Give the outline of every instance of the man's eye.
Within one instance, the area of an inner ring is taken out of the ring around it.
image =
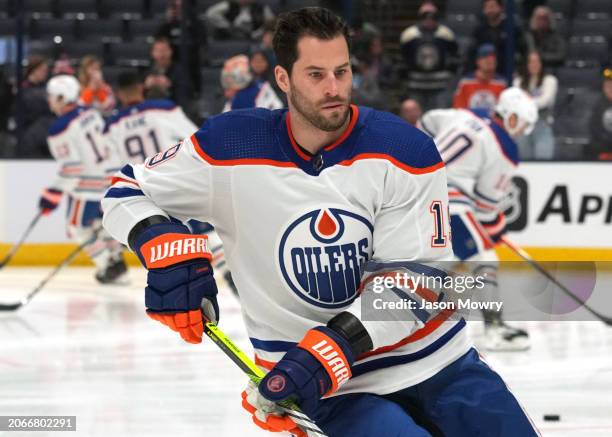
[[[321,73],[319,72],[311,72],[309,75],[314,78],[319,78],[321,77]]]
[[[341,70],[337,70],[336,75],[339,76],[344,75],[347,71],[347,69],[339,69]]]

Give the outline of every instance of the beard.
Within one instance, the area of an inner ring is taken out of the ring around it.
[[[344,125],[350,114],[350,110],[349,105],[345,103],[350,101],[350,91],[347,100],[339,97],[328,99],[318,103],[312,102],[294,86],[292,86],[290,95],[288,97],[297,112],[306,120],[316,128],[326,132],[333,132],[339,129]],[[331,103],[337,103],[345,105],[330,113],[327,117],[321,111],[320,106]]]

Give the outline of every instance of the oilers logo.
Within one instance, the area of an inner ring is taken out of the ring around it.
[[[296,295],[307,302],[320,308],[333,309],[347,306],[355,299],[361,276],[361,269],[372,253],[372,241],[373,225],[365,218],[352,212],[335,208],[314,210],[302,215],[290,224],[284,232],[278,246],[278,257],[280,269],[285,282]]]

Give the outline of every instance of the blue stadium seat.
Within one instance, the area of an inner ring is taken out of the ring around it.
[[[15,20],[12,18],[0,18],[0,35],[6,36],[7,35],[14,36],[16,31],[16,27]]]
[[[482,8],[482,0],[448,0],[446,7],[446,15],[466,14],[464,15],[472,14],[478,16],[481,14]]]
[[[115,66],[103,65],[103,73],[105,81],[112,86],[116,86],[118,77],[122,72],[126,70],[126,68],[121,66]]]
[[[250,48],[250,42],[247,40],[225,40],[221,41],[216,41],[208,46],[206,56],[210,65],[215,67],[222,66],[226,59],[232,56],[240,54],[249,54]]]
[[[77,61],[87,55],[94,55],[103,59],[105,55],[104,43],[97,41],[65,41],[61,46],[61,51],[67,54],[72,59]]]
[[[42,19],[31,18],[31,34],[33,38],[48,39],[58,36],[60,36],[65,40],[71,40],[75,38],[75,23],[73,20],[49,18],[40,18]]]
[[[565,161],[583,161],[585,158],[586,147],[589,142],[589,137],[577,137],[560,135],[555,137],[555,159]]]
[[[572,24],[572,36],[601,36],[608,37],[612,32],[612,20],[593,20],[582,18],[575,18]]]
[[[145,4],[144,0],[100,0],[100,11],[103,15],[113,17],[121,17],[128,16],[134,18],[144,16],[145,8]]]
[[[76,17],[78,16],[90,18],[95,18],[98,14],[98,6],[96,1],[70,0],[57,0],[57,10],[60,16],[69,17]]]
[[[572,37],[569,42],[567,61],[575,61],[579,60],[596,64],[602,64],[607,62],[609,57],[607,38],[599,37]]]
[[[109,60],[113,62],[115,65],[124,66],[147,66],[150,62],[150,48],[148,44],[144,44],[140,41],[136,42],[126,42],[109,45]]]
[[[566,18],[572,17],[572,6],[573,0],[548,0],[546,3],[556,15],[561,15]]]
[[[576,15],[584,15],[590,13],[603,14],[612,15],[612,2],[609,0],[578,0],[576,7]]]
[[[50,18],[55,15],[55,3],[51,1],[47,0],[24,0],[24,11],[28,14],[34,15],[39,18]]]
[[[470,14],[456,14],[452,15],[448,15],[444,23],[453,30],[457,36],[471,36],[474,30],[478,24],[478,19],[476,15]]]
[[[9,15],[9,4],[8,0],[0,0],[0,18],[7,18]]]
[[[143,40],[150,37],[154,36],[157,30],[163,22],[158,19],[153,19],[147,20],[143,19],[141,20],[129,20],[128,25],[130,38],[134,39]]]
[[[165,14],[168,2],[167,0],[151,0],[150,3],[150,14],[154,17],[156,17],[161,18],[165,16]]]
[[[299,9],[305,7],[316,6],[320,6],[320,2],[317,0],[284,0],[286,1],[281,1],[281,5],[280,5],[282,9],[287,11]],[[461,0],[464,1],[466,0]]]
[[[561,67],[556,70],[556,75],[560,84],[564,87],[571,88],[599,88],[600,84],[600,67],[587,67],[583,68],[569,67]]]
[[[76,20],[76,31],[79,39],[88,40],[120,40],[124,36],[123,23],[121,20],[113,19],[90,19],[86,18]]]
[[[220,112],[224,103],[223,90],[220,82],[221,68],[206,67],[201,69],[201,95],[202,97],[198,104],[198,110],[200,117],[207,118]]]

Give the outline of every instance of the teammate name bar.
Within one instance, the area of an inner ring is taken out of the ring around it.
[[[76,416],[0,416],[0,431],[76,431]]]

